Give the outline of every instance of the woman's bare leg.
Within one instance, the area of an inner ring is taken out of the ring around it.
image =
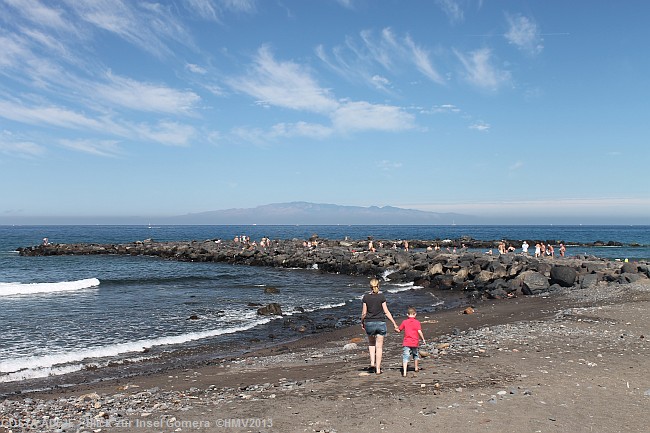
[[[379,374],[381,373],[381,365],[383,348],[384,336],[380,335],[376,335],[376,358],[375,362],[376,369],[376,373]]]
[[[372,336],[368,336],[369,348],[370,361],[370,365],[371,367],[375,367],[376,363],[376,339],[374,335]]]

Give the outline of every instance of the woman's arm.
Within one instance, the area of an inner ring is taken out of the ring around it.
[[[398,326],[392,316],[392,315],[389,310],[386,302],[383,302],[382,305],[383,310],[387,318],[391,321],[393,325],[396,330],[399,330]]]
[[[367,314],[367,305],[365,302],[362,305],[361,322],[361,326],[365,329],[365,318]]]

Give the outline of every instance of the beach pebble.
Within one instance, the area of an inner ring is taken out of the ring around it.
[[[344,350],[354,350],[358,349],[358,345],[355,343],[347,343],[349,344],[345,344],[343,347]]]

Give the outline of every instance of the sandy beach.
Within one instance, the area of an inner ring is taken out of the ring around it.
[[[590,290],[567,290],[548,296],[535,296],[477,303],[472,314],[464,314],[462,309],[444,311],[433,315],[420,315],[429,355],[421,361],[421,372],[409,371],[407,378],[401,377],[401,335],[388,336],[384,353],[384,374],[376,375],[364,371],[368,363],[366,340],[361,327],[344,328],[233,359],[222,360],[205,366],[67,389],[16,396],[0,402],[0,432],[179,432],[198,431],[267,432],[470,431],[503,432],[646,432],[650,421],[650,385],[649,366],[650,282],[646,280],[631,284],[602,283]]]

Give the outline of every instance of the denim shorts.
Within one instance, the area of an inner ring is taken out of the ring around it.
[[[403,362],[407,363],[410,359],[411,355],[412,355],[414,360],[418,360],[419,358],[419,352],[418,347],[408,347],[404,346],[403,349]]]
[[[372,336],[377,335],[386,336],[387,330],[386,323],[382,321],[369,321],[365,323],[365,328],[367,335]]]

